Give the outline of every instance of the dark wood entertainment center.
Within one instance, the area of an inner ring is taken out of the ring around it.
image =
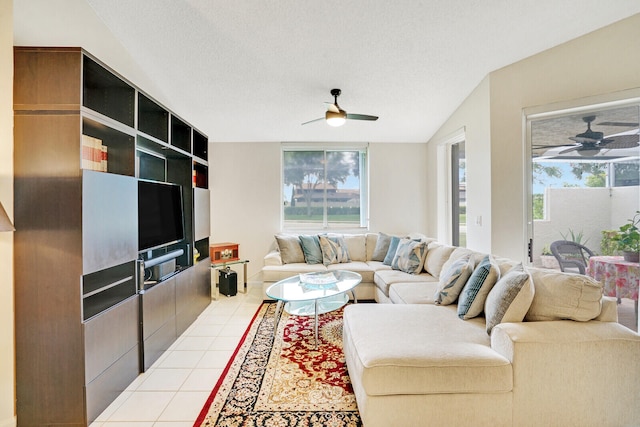
[[[194,248],[203,255],[209,252],[208,138],[81,48],[50,48],[16,47],[14,53],[15,289],[15,318],[17,413],[19,426],[87,426],[142,372],[150,366],[196,318],[211,301],[210,258],[203,256],[194,260]],[[185,240],[141,253],[138,249],[138,180],[151,180],[178,184],[182,189]],[[178,252],[175,271],[157,282],[145,284],[138,263]]]

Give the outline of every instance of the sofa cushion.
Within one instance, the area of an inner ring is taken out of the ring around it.
[[[319,237],[316,235],[300,235],[299,238],[305,259],[306,263],[311,264],[319,264],[323,263],[322,252],[320,246]]]
[[[372,259],[374,250],[376,246],[378,237],[378,233],[375,233],[369,232],[365,234],[366,240],[366,261],[371,261]]]
[[[499,268],[491,255],[487,255],[478,265],[471,275],[460,294],[458,304],[458,316],[462,319],[466,320],[480,315],[483,311],[487,295],[500,277]]]
[[[522,322],[529,308],[534,297],[534,291],[532,279],[528,272],[519,264],[511,269],[503,276],[498,281],[489,293],[486,300],[484,309],[486,322],[486,331],[490,334],[494,326],[501,323],[518,322]]]
[[[330,236],[320,235],[319,238],[321,248],[323,256],[323,264],[326,265],[340,263],[350,262],[350,258],[348,252],[348,250],[343,238],[339,236]]]
[[[374,283],[382,292],[385,296],[389,297],[389,286],[394,283],[414,283],[433,282],[437,282],[437,279],[427,273],[423,273],[416,275],[407,274],[398,270],[388,269],[384,270],[376,270],[374,277]]]
[[[301,273],[322,272],[327,272],[327,267],[322,264],[292,263],[287,264],[276,266],[265,266],[262,268],[263,282],[276,282],[293,276]]]
[[[391,237],[388,249],[386,254],[383,260],[383,264],[391,266],[394,257],[397,250],[398,245],[400,241],[400,238],[396,236],[391,236]]]
[[[438,286],[434,298],[436,304],[447,305],[454,303],[465,285],[471,274],[474,271],[473,264],[469,254],[458,259],[454,262],[448,265],[446,269],[444,267],[440,277]]]
[[[298,235],[276,234],[275,237],[281,258],[283,264],[298,263],[304,263],[305,259]]]
[[[375,270],[368,264],[364,262],[360,261],[352,261],[347,263],[333,264],[326,266],[328,271],[346,270],[358,273],[362,276],[362,282],[367,282],[372,283]]]
[[[378,236],[375,247],[371,256],[371,260],[376,261],[383,261],[388,251],[392,236],[381,232],[382,233],[378,233]]]
[[[343,237],[348,251],[349,257],[351,261],[366,261],[366,238],[365,234],[344,234]]]
[[[389,299],[396,304],[434,304],[435,302],[434,297],[438,283],[435,279],[432,281],[426,281],[418,284],[414,282],[408,282],[392,283],[389,287]]]
[[[602,283],[583,275],[557,272],[550,270],[535,268],[530,269],[535,289],[535,294],[530,307],[525,317],[526,321],[545,321],[567,319],[579,321],[587,321],[595,318],[600,315],[602,294]]]
[[[439,278],[442,268],[445,263],[449,258],[455,248],[455,247],[432,242],[428,246],[427,254],[425,260],[424,268],[426,272],[437,278]]]
[[[344,313],[343,336],[346,356],[350,375],[357,376],[368,396],[467,393],[494,393],[511,391],[513,387],[512,368],[510,362],[491,348],[489,336],[485,332],[484,319],[478,318],[465,323],[457,319],[455,307],[424,304],[397,305],[393,304],[354,304],[346,307]]]
[[[264,266],[282,266],[283,264],[281,258],[280,252],[278,250],[275,250],[271,251],[264,257],[263,262]]]
[[[411,274],[419,274],[423,268],[426,251],[426,242],[404,239],[400,240],[400,241],[391,265],[393,269],[399,270]]]

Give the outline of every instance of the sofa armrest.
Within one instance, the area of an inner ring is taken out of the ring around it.
[[[264,256],[263,263],[264,266],[279,266],[283,265],[281,257],[279,251],[275,250],[273,250],[268,253],[268,254]]]
[[[617,323],[596,321],[581,322],[568,320],[556,321],[512,323],[500,324],[493,328],[491,336],[491,347],[510,361],[513,368],[513,425],[525,426],[542,425],[581,425],[585,426],[634,425],[640,418],[640,407],[637,403],[637,398],[640,394],[640,383],[637,379],[640,375],[640,335]],[[580,398],[575,398],[578,390]]]
[[[618,322],[617,301],[615,297],[611,297],[603,296],[601,302],[601,311],[599,316],[594,319],[595,320],[603,322]]]

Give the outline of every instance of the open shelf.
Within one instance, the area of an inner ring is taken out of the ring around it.
[[[202,165],[198,163],[194,162],[193,167],[193,177],[194,177],[193,181],[194,187],[199,188],[208,189],[208,170],[207,166]]]
[[[83,293],[82,297],[83,305],[83,320],[85,321],[112,307],[137,293],[135,270],[135,262],[129,262],[117,266],[83,276],[82,283]]]
[[[203,160],[207,161],[208,157],[208,138],[197,131],[195,129],[193,132],[193,155]]]
[[[82,123],[82,134],[91,138],[83,138],[82,142],[82,157],[83,161],[82,168],[130,176],[135,176],[134,148],[135,146],[135,138],[131,135],[119,131],[84,116]],[[101,155],[103,162],[95,158]],[[105,147],[105,151],[101,154],[101,147]]]
[[[98,112],[130,127],[134,127],[134,111],[135,89],[106,69],[85,55],[83,61],[83,105],[88,108]]]
[[[171,145],[172,145],[188,153],[191,153],[191,127],[175,116],[173,114],[171,117]]]
[[[158,181],[162,182],[166,182],[166,160],[165,158],[154,153],[141,150],[137,150],[136,153],[137,170],[138,172],[137,176],[141,179]]]
[[[143,94],[139,92],[138,101],[138,129],[143,132],[160,140],[168,143],[169,112]]]

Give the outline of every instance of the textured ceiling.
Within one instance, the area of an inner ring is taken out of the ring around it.
[[[87,0],[99,17],[171,102],[173,109],[208,135],[212,141],[230,142],[273,141],[333,141],[426,142],[465,98],[489,72],[639,12],[640,1],[634,0],[485,0],[418,0],[320,1],[290,0],[257,1],[241,0]],[[381,116],[377,122],[348,121],[342,128],[331,128],[321,121],[301,127],[302,122],[324,116],[324,101],[332,101],[329,91],[333,87],[343,89],[338,103],[348,112]]]

